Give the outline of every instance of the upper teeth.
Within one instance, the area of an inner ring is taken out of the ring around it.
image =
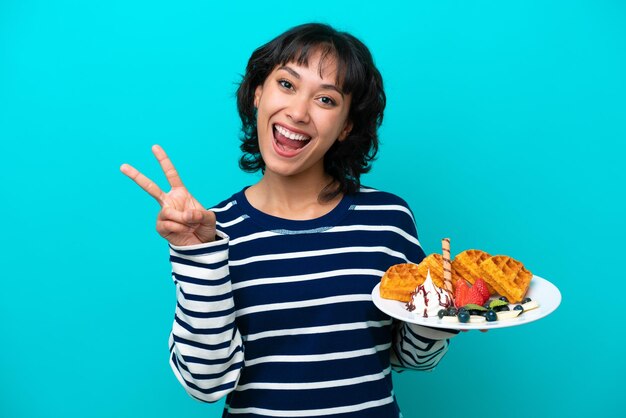
[[[279,125],[275,125],[275,127],[279,133],[288,138],[294,140],[302,141],[311,139],[309,138],[311,137],[302,134],[298,134],[290,131],[283,127]]]

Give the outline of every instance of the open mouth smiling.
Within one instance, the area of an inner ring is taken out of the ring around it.
[[[292,156],[296,154],[308,144],[311,140],[310,136],[300,133],[292,131],[283,126],[278,124],[274,124],[273,129],[274,143],[279,154],[286,156]]]

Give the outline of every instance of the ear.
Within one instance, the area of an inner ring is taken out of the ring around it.
[[[258,108],[260,100],[262,93],[262,85],[260,85],[256,87],[254,95],[254,107],[255,109]]]
[[[351,131],[353,127],[353,125],[352,121],[348,120],[349,121],[346,121],[344,128],[341,132],[338,138],[339,141],[341,141],[345,140]]]

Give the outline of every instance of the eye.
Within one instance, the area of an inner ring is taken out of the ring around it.
[[[326,96],[323,96],[319,98],[319,101],[323,104],[329,106],[335,106],[336,104],[335,100],[330,97]]]
[[[294,88],[293,87],[292,83],[287,80],[283,79],[279,79],[281,80],[278,80],[279,85],[283,86],[282,87],[290,90]]]

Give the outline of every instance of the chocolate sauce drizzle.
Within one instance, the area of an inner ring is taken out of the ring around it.
[[[428,294],[432,292],[430,292],[425,290],[424,285],[419,285],[415,291],[411,292],[409,302],[406,303],[405,307],[409,312],[413,312],[416,308],[414,302],[414,298],[421,293],[424,299],[424,311],[422,316],[425,318],[428,318],[428,314],[427,309],[429,301]],[[439,293],[435,292],[438,298],[438,304],[443,308],[449,308],[452,304],[451,300],[448,294],[444,292]]]

